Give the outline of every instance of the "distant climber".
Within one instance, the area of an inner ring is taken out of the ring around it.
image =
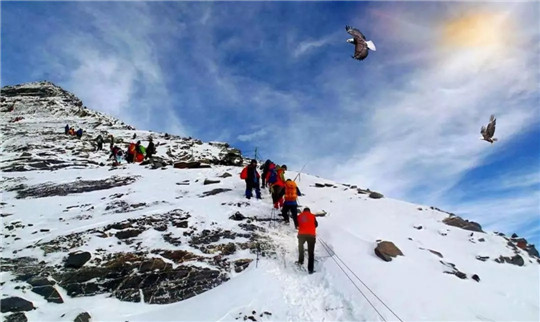
[[[284,173],[287,168],[286,165],[276,167],[273,163],[269,166],[269,170],[268,183],[271,183],[270,189],[275,209],[282,208],[284,203],[283,197],[285,193],[285,184]]]
[[[110,150],[112,151],[114,144],[114,139],[113,135],[109,135],[110,139]]]
[[[73,136],[74,134],[75,136],[75,131],[73,127],[70,127],[69,132],[68,130],[68,134]]]
[[[262,179],[262,183],[261,187],[265,189],[267,185],[266,181],[266,177],[268,173],[270,164],[273,163],[269,159],[258,169],[262,170],[262,174],[261,175]]]
[[[152,136],[151,138],[150,136],[148,145],[146,148],[146,154],[145,159],[152,159],[152,157],[156,152],[156,148],[153,142]]]
[[[103,143],[104,141],[102,135],[98,135],[96,139],[95,139],[97,143],[97,151],[102,150],[103,148]]]
[[[80,129],[76,131],[76,135],[80,140],[83,134],[83,130],[81,129]]]
[[[114,146],[111,150],[111,155],[110,153],[109,159],[113,158],[113,166],[116,166],[120,164],[123,156],[123,152],[118,146]]]
[[[246,183],[246,188],[245,195],[248,200],[252,197],[252,190],[255,189],[257,199],[261,199],[261,194],[260,190],[259,183],[260,176],[257,170],[257,162],[254,158],[247,167],[243,169],[240,175],[241,179],[244,179]]]
[[[289,212],[290,212],[296,229],[298,227],[297,212],[298,203],[297,205],[297,197],[302,195],[296,184],[292,179],[288,179],[285,183],[285,201],[283,205],[282,211],[282,215],[284,219],[285,223],[289,223]]]
[[[141,145],[141,141],[139,139],[135,145],[135,151],[134,158],[134,162],[140,162],[144,160],[145,150],[145,148]]]
[[[318,223],[314,214],[311,213],[309,208],[307,207],[303,209],[303,212],[298,215],[298,246],[299,256],[297,264],[299,265],[303,265],[304,259],[304,243],[308,243],[308,271],[311,275],[314,271],[314,249],[316,241],[316,228],[318,227]]]
[[[65,129],[65,133],[66,135],[69,134],[69,129],[70,129],[68,124],[66,124]]]
[[[133,142],[129,144],[127,152],[126,159],[125,157],[127,163],[131,163],[134,162],[135,152],[136,151],[135,142],[134,144]]]

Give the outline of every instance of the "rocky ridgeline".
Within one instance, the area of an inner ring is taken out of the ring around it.
[[[203,167],[210,164],[229,165],[242,165],[243,159],[240,151],[231,147],[226,143],[216,142],[205,143],[196,139],[148,131],[138,131],[133,127],[114,118],[92,110],[83,105],[82,101],[72,94],[49,82],[37,82],[1,88],[0,129],[3,135],[3,161],[0,169],[5,172],[40,170],[55,170],[63,168],[76,168],[97,167],[112,164],[108,159],[109,135],[114,135],[115,144],[125,151],[130,142],[140,140],[145,147],[151,136],[157,144],[157,153],[152,162],[146,161],[141,165],[147,165],[155,169],[175,165],[179,168]],[[63,134],[66,123],[76,129],[82,128],[84,133],[81,139]],[[100,134],[105,140],[103,151],[96,152],[95,138]]]

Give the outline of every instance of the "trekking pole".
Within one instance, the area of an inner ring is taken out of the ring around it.
[[[256,265],[256,269],[258,266],[259,257],[260,249],[260,243],[257,243],[257,250]]]
[[[297,181],[296,180],[300,175],[303,170],[309,162],[306,162],[299,172],[298,173],[293,180],[293,181]]]

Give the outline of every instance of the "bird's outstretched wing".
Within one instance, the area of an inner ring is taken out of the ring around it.
[[[483,126],[481,128],[480,134],[481,132],[481,134],[485,139],[486,135],[486,128],[487,127]]]
[[[364,60],[368,55],[368,48],[367,44],[363,41],[357,41],[355,45],[355,52],[353,58],[357,59],[358,60]]]
[[[496,120],[494,116],[495,115],[491,115],[490,117],[490,121],[487,127],[486,132],[487,136],[490,138],[492,138],[495,132]]]
[[[364,40],[365,41],[366,39],[364,35],[358,29],[348,26],[346,26],[346,31],[351,35],[356,38],[357,37]]]

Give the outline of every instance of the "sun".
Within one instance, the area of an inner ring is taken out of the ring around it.
[[[508,40],[511,33],[509,22],[504,14],[490,13],[469,13],[446,22],[443,27],[443,35],[442,40],[444,45],[461,48],[479,49],[483,48],[488,49],[502,48]]]

